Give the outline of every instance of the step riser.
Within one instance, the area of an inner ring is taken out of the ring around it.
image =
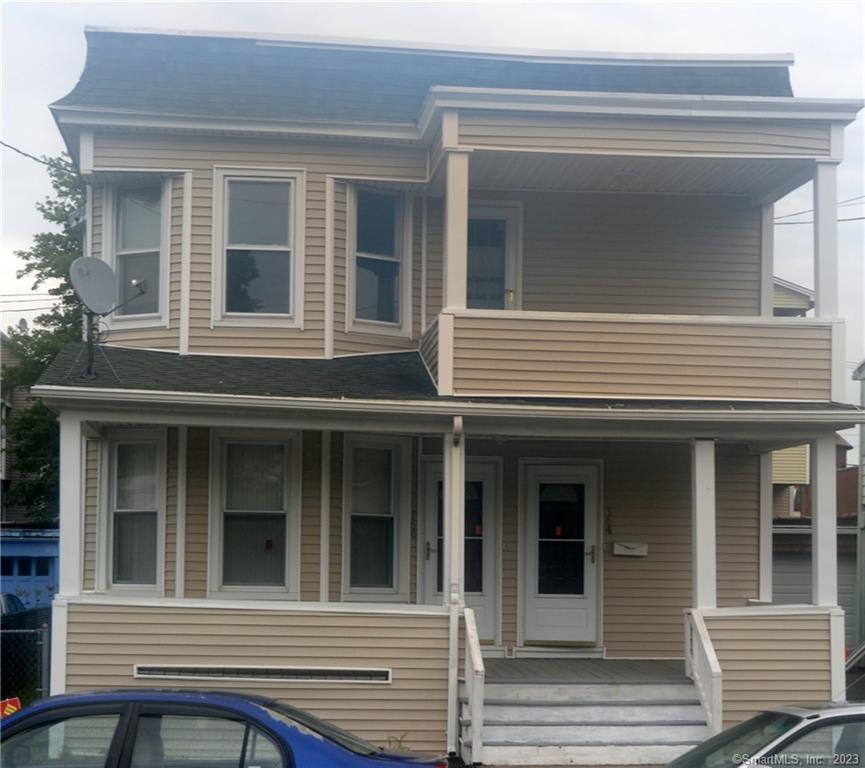
[[[559,724],[537,725],[515,725],[489,726],[485,725],[483,731],[484,744],[527,744],[555,746],[560,745],[592,745],[639,744],[696,743],[710,735],[706,725],[670,725],[666,726],[644,725],[565,725]]]
[[[588,706],[576,707],[565,704],[557,705],[532,706],[485,704],[484,711],[484,725],[516,723],[563,724],[577,725],[604,722],[629,723],[692,721],[705,722],[703,709],[699,704],[689,705],[645,705],[641,706],[617,705]],[[470,722],[470,712],[467,705],[462,705],[462,719]]]
[[[514,702],[528,701],[558,703],[579,703],[597,701],[611,702],[616,701],[692,701],[696,698],[693,684],[602,684],[556,685],[541,686],[532,684],[486,683],[484,690],[485,701]]]
[[[691,746],[589,747],[492,747],[484,746],[483,751],[483,763],[487,765],[506,766],[528,766],[605,765],[609,766],[664,765],[687,751]]]

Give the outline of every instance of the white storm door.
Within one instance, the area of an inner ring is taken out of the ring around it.
[[[498,588],[496,576],[497,517],[496,510],[497,465],[492,462],[481,462],[468,460],[466,464],[465,481],[464,579],[466,605],[474,609],[479,635],[482,640],[496,641],[498,622]],[[423,548],[424,574],[424,602],[428,604],[441,604],[443,598],[444,568],[443,471],[440,463],[434,462],[426,465],[424,492],[425,535]]]
[[[471,204],[468,225],[467,274],[467,309],[477,309],[510,310],[519,308],[518,283],[519,266],[520,209],[512,205],[496,204],[481,205]]]
[[[598,532],[598,491],[597,471],[593,466],[558,465],[528,465],[525,469],[524,522],[522,539],[524,543],[523,612],[523,639],[531,643],[592,643],[597,640]]]

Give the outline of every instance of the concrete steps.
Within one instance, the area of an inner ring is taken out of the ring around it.
[[[485,688],[483,739],[483,764],[488,765],[559,765],[658,765],[670,761],[710,735],[695,688],[690,682],[617,683],[598,683],[536,684],[530,683],[488,683]],[[471,714],[464,698],[461,704],[460,733],[463,744],[471,746]]]

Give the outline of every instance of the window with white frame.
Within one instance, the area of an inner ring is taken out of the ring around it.
[[[161,180],[152,185],[116,188],[114,198],[115,212],[114,221],[115,230],[113,258],[118,287],[116,319],[158,316],[162,311],[162,283],[166,267],[164,263],[163,184]]]
[[[109,549],[108,581],[110,587],[156,589],[162,583],[161,570],[165,495],[164,434],[157,430],[113,436],[109,443]]]
[[[264,175],[235,175],[221,170],[217,175],[219,201],[215,205],[216,214],[217,264],[215,285],[219,294],[216,299],[220,308],[218,320],[229,323],[238,322],[297,324],[302,287],[299,283],[302,258],[299,245],[301,234],[297,224],[301,186],[298,174],[276,173]]]
[[[238,435],[226,434],[219,437],[219,465],[215,474],[219,483],[216,527],[219,533],[214,553],[218,568],[216,589],[231,592],[275,592],[285,596],[285,592],[296,592],[299,550],[295,525],[299,486],[293,460],[293,443],[291,439],[269,439],[254,435]]]
[[[374,592],[399,596],[406,592],[409,521],[407,468],[409,460],[407,441],[349,436],[347,440],[346,478],[347,570],[346,588],[349,593]]]
[[[360,187],[355,190],[355,218],[354,223],[355,241],[353,271],[354,283],[352,295],[354,324],[365,324],[382,329],[401,329],[404,323],[406,298],[405,293],[406,266],[404,262],[404,235],[402,223],[403,201],[398,193]]]

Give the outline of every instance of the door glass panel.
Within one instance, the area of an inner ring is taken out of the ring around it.
[[[504,309],[506,305],[505,301],[506,279],[506,221],[499,219],[470,219],[468,224],[467,295],[467,304],[468,308],[491,309]]]
[[[479,593],[483,591],[483,534],[484,486],[482,481],[466,481],[465,488],[464,574],[464,588],[467,593]],[[438,481],[436,485],[437,491],[436,558],[436,592],[442,592],[443,584],[443,552],[444,548],[443,525],[443,481]]]
[[[539,594],[554,595],[578,595],[584,593],[584,540],[585,488],[582,484],[568,483],[539,483],[538,488],[538,561],[537,590]]]
[[[82,768],[101,768],[105,765],[110,747],[119,718],[117,714],[72,717],[28,729],[4,740],[0,754],[0,762],[4,766],[16,766],[20,768],[47,768],[51,766],[74,766]]]

